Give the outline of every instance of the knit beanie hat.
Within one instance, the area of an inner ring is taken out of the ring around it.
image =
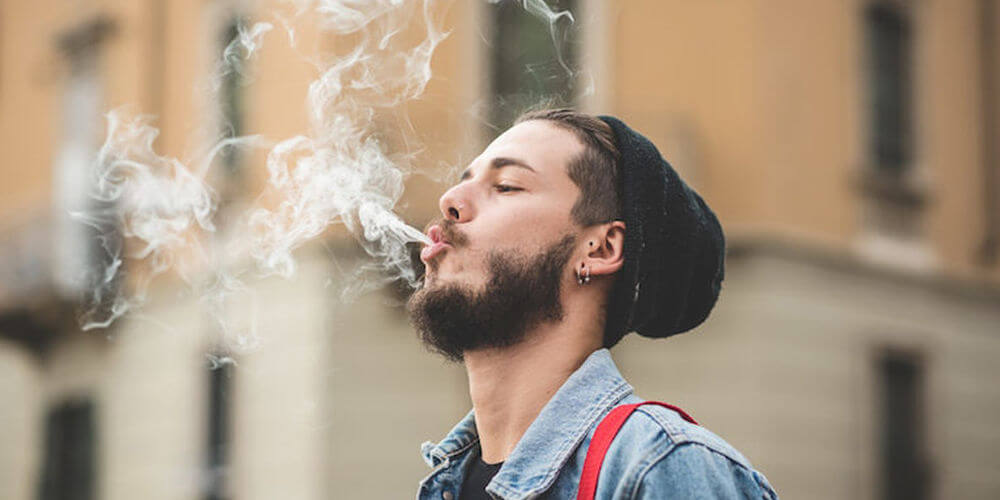
[[[620,154],[619,172],[625,228],[624,262],[609,300],[604,341],[605,348],[613,346],[627,333],[634,331],[646,337],[661,338],[688,331],[704,321],[716,302],[724,275],[725,240],[721,226],[713,212],[699,195],[685,183],[649,140],[614,117],[600,116],[611,128]]]

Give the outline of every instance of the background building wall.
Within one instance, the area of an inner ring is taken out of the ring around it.
[[[984,71],[999,71],[984,58],[1000,56],[1000,6],[995,6],[992,45],[982,38],[986,0],[705,2],[636,0],[625,2],[576,1],[579,78],[594,82],[566,92],[585,110],[618,115],[647,135],[714,208],[726,229],[730,250],[723,293],[711,318],[695,332],[662,342],[629,336],[612,353],[640,396],[677,403],[746,454],[785,498],[886,498],[884,414],[888,395],[880,362],[891,352],[912,360],[921,375],[917,451],[926,455],[928,498],[996,498],[1000,465],[993,452],[1000,443],[990,417],[1000,409],[995,358],[1000,350],[1000,266],[980,258],[989,207],[985,200],[990,136]],[[73,318],[74,298],[56,288],[62,209],[60,154],[64,150],[73,46],[94,48],[101,111],[124,105],[158,116],[158,152],[189,159],[216,137],[223,110],[206,93],[227,23],[239,14],[258,19],[278,3],[143,0],[75,2],[43,0],[0,5],[0,389],[0,498],[38,498],[46,460],[47,418],[61,402],[83,400],[93,403],[95,498],[382,498],[412,495],[428,469],[419,458],[420,442],[439,439],[470,409],[465,373],[422,349],[400,306],[406,298],[391,287],[344,301],[358,253],[353,238],[339,227],[298,252],[300,268],[292,280],[264,280],[223,311],[238,331],[256,331],[256,345],[228,361],[217,345],[225,334],[175,275],[161,276],[147,305],[107,330],[80,332]],[[420,99],[376,116],[379,137],[410,174],[398,212],[417,228],[438,214],[437,198],[498,130],[488,119],[495,102],[490,85],[491,5],[459,0],[441,14],[451,33],[433,57],[434,78]],[[871,98],[865,13],[875,4],[901,8],[910,30],[913,158],[901,180],[882,179],[869,151]],[[287,138],[307,128],[305,92],[317,69],[299,59],[296,50],[342,51],[347,43],[305,24],[297,27],[298,50],[278,31],[267,38],[242,93],[246,132]],[[232,212],[253,197],[266,181],[263,152],[244,155],[237,174],[214,173]],[[210,449],[222,450],[222,463],[210,465]],[[98,147],[105,124],[92,123]]]

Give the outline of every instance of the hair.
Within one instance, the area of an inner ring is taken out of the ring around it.
[[[578,112],[568,108],[531,110],[522,114],[515,120],[515,124],[533,120],[544,120],[573,133],[584,147],[583,151],[569,161],[567,168],[569,178],[580,188],[580,195],[571,210],[571,216],[575,222],[585,227],[617,220],[622,218],[621,188],[619,180],[619,162],[620,154],[615,144],[613,132],[609,125],[595,116]]]

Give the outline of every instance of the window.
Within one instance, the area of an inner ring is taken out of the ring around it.
[[[866,167],[859,172],[859,187],[863,195],[861,213],[863,230],[858,239],[858,249],[866,258],[890,267],[920,272],[933,268],[937,264],[934,252],[927,239],[924,212],[928,203],[927,188],[916,169],[913,126],[914,112],[912,69],[914,29],[910,18],[914,15],[908,0],[872,0],[862,12],[862,24],[866,55],[863,70],[867,86],[863,129],[867,134],[863,163]]]
[[[230,497],[226,480],[229,462],[228,449],[230,433],[232,364],[224,362],[220,363],[213,363],[208,372],[208,397],[207,468],[207,486],[205,494],[206,500],[223,500]]]
[[[868,52],[867,69],[870,105],[870,156],[874,167],[891,174],[902,174],[910,162],[911,157],[910,54],[911,39],[909,21],[899,7],[888,3],[878,3],[868,7],[865,17],[866,43]]]
[[[98,48],[95,44],[75,45],[65,52],[65,62],[69,70],[62,91],[60,112],[57,118],[63,127],[58,152],[55,157],[55,203],[59,228],[57,232],[55,274],[58,286],[65,296],[74,296],[87,288],[86,273],[90,270],[96,248],[92,248],[95,237],[93,228],[71,219],[67,214],[71,211],[90,211],[95,208],[90,197],[93,173],[91,163],[97,155],[102,121],[102,84],[97,65],[99,57]]]
[[[85,315],[82,319],[85,323],[106,321],[118,295],[122,272],[117,272],[111,280],[104,279],[107,271],[121,254],[122,238],[115,212],[115,201],[93,199],[94,175],[93,162],[97,155],[103,133],[103,105],[104,83],[100,65],[104,41],[115,32],[115,24],[108,18],[96,17],[61,35],[57,41],[67,70],[58,117],[62,130],[54,167],[55,240],[54,245],[54,277],[57,288],[64,297],[86,296]],[[93,221],[86,224],[69,217],[71,210],[87,213]]]
[[[886,500],[919,500],[929,498],[929,469],[925,460],[924,445],[924,416],[923,407],[924,375],[922,366],[914,356],[890,351],[878,360],[878,374],[882,392],[881,403],[881,476],[883,480],[882,498]]]
[[[64,401],[50,410],[45,421],[45,453],[38,494],[39,500],[86,500],[95,498],[95,429],[93,405],[90,400]]]
[[[222,31],[220,40],[221,44],[220,48],[225,57],[223,71],[221,75],[218,98],[222,133],[223,137],[238,137],[245,133],[244,87],[245,85],[242,55],[238,50],[230,56],[225,49],[234,41],[238,39],[241,27],[245,27],[247,20],[242,16],[232,16],[225,25]],[[228,174],[237,174],[239,170],[240,158],[240,151],[238,147],[227,147],[221,153],[221,159]]]
[[[490,85],[493,99],[490,114],[490,122],[500,130],[507,128],[520,112],[533,105],[544,100],[551,100],[553,105],[573,105],[574,72],[576,52],[575,31],[566,18],[557,19],[555,26],[554,35],[547,22],[529,13],[520,0],[508,0],[489,5],[488,18],[492,24],[492,34],[488,57],[490,64]],[[564,1],[553,3],[553,11],[569,10],[574,12],[575,1]]]

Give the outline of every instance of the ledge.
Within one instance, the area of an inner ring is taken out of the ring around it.
[[[914,176],[909,173],[896,174],[880,170],[874,166],[864,166],[854,180],[854,184],[859,192],[869,198],[890,204],[898,208],[917,210],[922,210],[932,201],[927,187],[915,180]]]
[[[763,256],[774,257],[816,266],[835,272],[884,280],[966,300],[1000,305],[1000,284],[987,280],[974,280],[945,275],[939,272],[915,273],[884,267],[846,252],[783,241],[772,237],[746,237],[731,238],[727,243],[727,261],[735,261]]]

